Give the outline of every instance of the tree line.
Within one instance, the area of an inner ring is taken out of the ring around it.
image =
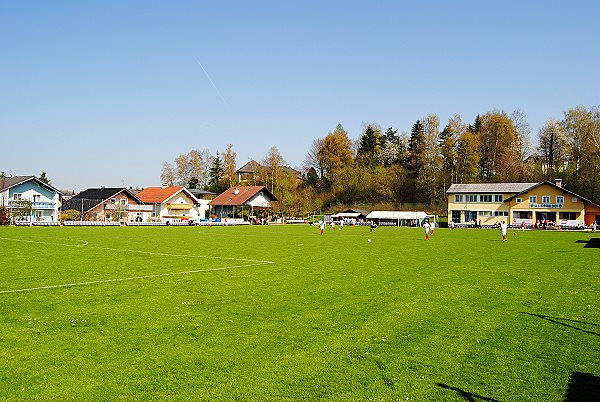
[[[167,185],[176,184],[205,189],[218,193],[235,184],[266,185],[280,201],[276,206],[281,212],[300,215],[349,207],[372,209],[394,209],[418,205],[431,211],[442,212],[446,204],[445,190],[453,183],[536,182],[561,178],[565,187],[600,204],[600,108],[581,106],[564,111],[562,119],[548,119],[536,134],[536,145],[532,146],[531,129],[522,110],[509,113],[495,110],[479,115],[470,123],[464,122],[460,115],[454,114],[442,128],[439,116],[433,113],[416,120],[408,133],[390,127],[384,130],[376,123],[364,123],[359,138],[353,141],[341,124],[324,136],[314,139],[300,168],[303,177],[299,180],[292,170],[285,168],[285,160],[274,145],[257,166],[249,182],[237,183],[235,154],[232,144],[228,144],[224,152],[213,155],[208,149],[191,151],[177,157],[173,163],[164,162],[160,180]]]

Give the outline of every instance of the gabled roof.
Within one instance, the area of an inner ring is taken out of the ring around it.
[[[264,186],[234,186],[220,194],[211,201],[208,205],[239,206],[243,205],[247,202],[254,196],[261,191],[266,194],[271,201],[277,201],[276,197]]]
[[[236,171],[236,173],[254,173],[259,169],[262,167],[259,163],[254,160],[250,160]]]
[[[110,188],[102,187],[100,188],[89,188],[65,201],[62,206],[62,210],[68,210],[72,209],[80,211],[88,211],[105,201],[121,193],[125,193],[139,204],[144,203],[132,191],[126,188]]]
[[[44,182],[35,176],[31,175],[26,176],[6,176],[0,179],[0,191],[2,191],[28,181],[32,180],[36,181],[39,185],[47,188],[50,190],[62,195],[62,192],[55,188],[51,185]]]
[[[195,202],[193,203],[199,203],[199,200],[188,190],[182,186],[170,186],[168,187],[150,187],[146,188],[137,194],[138,198],[147,203],[156,203],[161,204],[180,192],[183,192]]]
[[[543,185],[549,185],[571,195],[572,195],[586,202],[594,205],[600,208],[600,206],[592,201],[581,196],[561,186],[558,186],[554,183],[547,181],[537,183],[533,186],[519,193],[515,194],[510,197],[505,199],[504,202],[507,202],[519,196],[528,192],[533,189]]]
[[[518,193],[523,192],[537,185],[539,183],[476,183],[474,184],[452,184],[446,192],[449,194],[472,193]]]

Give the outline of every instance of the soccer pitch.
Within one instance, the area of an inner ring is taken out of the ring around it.
[[[0,400],[319,400],[376,400],[563,401],[574,395],[593,396],[600,383],[600,254],[598,233],[509,232],[508,242],[501,242],[500,231],[469,229],[437,229],[429,242],[421,229],[381,227],[371,234],[368,227],[347,227],[320,235],[317,225],[237,227],[0,227]]]

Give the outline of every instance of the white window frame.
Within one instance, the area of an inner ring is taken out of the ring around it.
[[[478,202],[478,195],[476,194],[467,194],[466,197],[466,202],[474,203]]]
[[[516,198],[516,203],[522,203],[522,198]]]
[[[493,198],[492,199],[492,195],[486,194],[482,194],[480,195],[479,196],[479,201],[483,203],[491,203]]]
[[[556,203],[559,204],[564,204],[564,196],[556,196]]]
[[[529,196],[529,203],[536,204],[537,204],[537,196]]]
[[[544,195],[546,196],[542,196],[542,204],[549,204],[550,202],[551,197],[548,195]]]
[[[18,201],[22,200],[22,193],[14,193],[13,196],[13,201]]]
[[[572,202],[577,202],[578,200],[578,198],[574,196],[572,198]]]
[[[455,194],[455,200],[454,202],[458,203],[462,203],[464,198],[462,194]]]
[[[494,202],[503,202],[503,195],[501,194],[498,194],[494,195]]]

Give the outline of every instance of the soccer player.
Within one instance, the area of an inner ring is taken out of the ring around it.
[[[322,235],[324,234],[325,222],[321,220],[319,222],[320,232],[321,236]]]
[[[431,221],[433,222],[430,222],[430,234],[433,235],[434,233],[435,225],[435,221]]]
[[[502,241],[507,241],[506,234],[507,236],[507,225],[505,221],[502,221],[501,225],[500,225],[502,237]]]
[[[425,231],[426,240],[430,240],[430,231],[431,227],[428,221],[425,221],[423,227]]]
[[[375,230],[377,226],[374,221],[371,221],[370,226],[370,233],[373,232],[375,232]]]

